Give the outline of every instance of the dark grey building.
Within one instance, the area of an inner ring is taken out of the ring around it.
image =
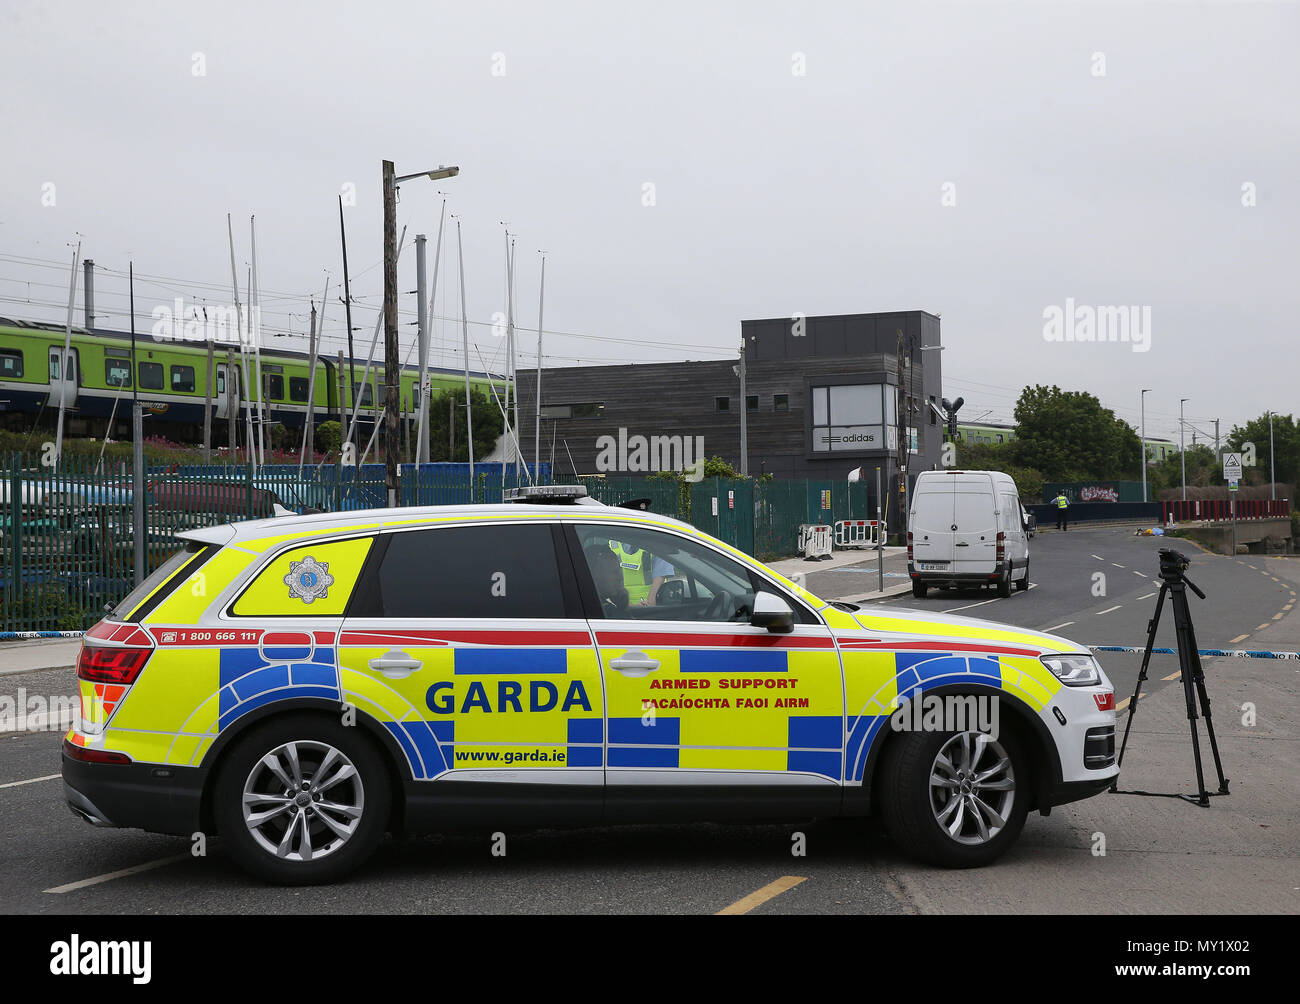
[[[924,311],[742,320],[746,383],[743,401],[736,359],[547,369],[543,374],[541,460],[553,459],[556,479],[575,473],[638,474],[693,463],[701,449],[705,457],[719,456],[741,469],[741,411],[746,417],[749,474],[843,481],[858,466],[864,479],[873,484],[877,465],[888,485],[898,466],[899,345],[901,339],[905,438],[912,441],[908,475],[939,465],[942,442],[941,419],[929,405],[939,406],[941,391],[940,319]],[[518,375],[522,448],[531,461],[534,445],[535,371],[523,368]]]

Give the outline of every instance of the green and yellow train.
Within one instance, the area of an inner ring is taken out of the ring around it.
[[[122,436],[129,430],[131,398],[137,393],[150,418],[149,431],[181,442],[200,440],[206,400],[207,342],[156,340],[147,334],[136,336],[133,367],[130,333],[72,327],[71,349],[65,353],[65,328],[60,325],[0,318],[0,425],[23,428],[56,416],[62,399],[68,433]],[[387,397],[382,360],[373,365],[362,389],[365,360],[344,361],[344,387],[341,392],[337,357],[316,356],[314,385],[311,380],[311,360],[306,352],[265,348],[261,350],[262,397],[269,423],[300,431],[305,426],[310,392],[314,425],[349,418],[359,394],[361,402],[357,423],[368,432]],[[257,368],[251,351],[245,363],[236,344],[216,343],[212,392],[213,443],[224,442],[231,412],[242,422],[245,364],[250,382]],[[419,367],[404,366],[400,376],[400,408],[403,418],[413,418],[418,405]],[[464,388],[464,372],[439,368],[430,370],[431,394]],[[490,396],[488,376],[471,373],[471,387]],[[350,374],[354,371],[357,385],[346,387]]]

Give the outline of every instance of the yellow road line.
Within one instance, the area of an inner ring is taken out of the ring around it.
[[[1181,675],[1181,670],[1161,678],[1165,681],[1170,681],[1174,680],[1179,679]]]
[[[1235,644],[1245,640],[1250,635],[1246,634],[1242,634],[1230,640],[1230,644]]]
[[[1258,626],[1256,630],[1261,630],[1269,626],[1269,622],[1265,622],[1265,623]]]
[[[793,876],[784,876],[752,893],[723,909],[718,911],[716,915],[739,915],[748,913],[764,903],[805,881],[807,877]]]
[[[1284,615],[1281,611],[1273,616],[1273,620],[1277,620],[1281,619]]]

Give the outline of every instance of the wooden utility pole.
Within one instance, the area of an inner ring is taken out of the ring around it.
[[[384,295],[383,312],[385,356],[385,382],[387,390],[385,408],[384,452],[386,467],[387,503],[392,508],[398,504],[399,481],[398,472],[399,404],[398,293],[397,289],[395,199],[394,162],[385,160],[382,165],[384,228]]]
[[[214,341],[209,337],[207,344],[207,360],[205,380],[205,397],[203,431],[203,456],[205,466],[211,462],[211,439],[212,399],[214,379]]]
[[[454,426],[455,406],[455,398],[449,395],[449,462],[454,462],[455,445],[455,430]]]

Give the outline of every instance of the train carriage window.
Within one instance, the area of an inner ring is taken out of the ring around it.
[[[171,390],[174,392],[193,393],[195,388],[195,367],[174,365],[171,368]]]
[[[300,377],[290,377],[289,384],[290,400],[296,402],[306,402],[308,399],[308,379]]]
[[[24,374],[24,362],[22,350],[6,350],[0,350],[0,379],[21,379]]]
[[[164,386],[164,378],[163,367],[160,363],[140,362],[138,366],[138,385],[140,389],[161,390]]]
[[[284,400],[284,383],[283,376],[276,374],[264,374],[264,395],[266,399],[273,400]]]
[[[361,391],[361,407],[368,408],[373,405],[373,397],[372,386],[368,384],[364,385],[354,384],[353,389],[353,401],[355,406],[356,397],[359,390]]]
[[[107,386],[111,388],[129,387],[131,385],[130,364],[128,360],[114,359],[105,359],[105,377]]]
[[[216,391],[218,395],[223,395],[226,391],[226,387],[225,372],[224,368],[218,368],[216,376]]]

